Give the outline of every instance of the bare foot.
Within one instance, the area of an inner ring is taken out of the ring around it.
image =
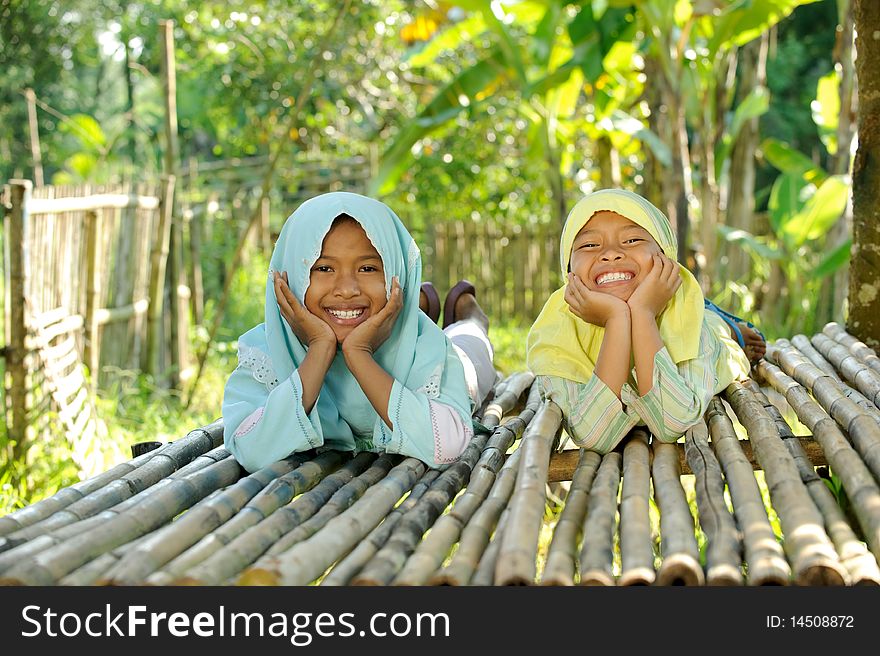
[[[754,364],[758,362],[766,353],[766,341],[763,339],[758,331],[750,327],[744,322],[740,322],[738,326],[742,335],[745,345],[742,347],[750,362]],[[735,341],[738,338],[732,329],[730,334]]]
[[[476,299],[474,295],[464,292],[456,300],[453,312],[454,321],[469,320],[475,321],[483,327],[484,331],[488,333],[489,323],[488,317],[483,311]]]

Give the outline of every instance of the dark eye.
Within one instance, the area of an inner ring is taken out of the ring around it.
[[[598,244],[592,242],[588,242],[579,246],[578,250],[583,249],[594,248],[598,246]]]
[[[643,241],[645,240],[641,238],[631,238],[626,240],[625,239],[624,243],[629,244],[631,244]]]
[[[360,268],[362,272],[370,273],[379,271],[377,267],[373,265],[364,265]]]
[[[332,272],[332,268],[328,265],[318,265],[313,267],[312,271],[321,272]]]

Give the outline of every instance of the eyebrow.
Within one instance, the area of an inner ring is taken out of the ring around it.
[[[597,229],[587,229],[582,231],[578,234],[578,238],[584,236],[591,234],[600,234],[600,231]],[[637,225],[625,226],[620,230],[627,230],[636,229],[641,230],[650,234],[648,230],[636,224]]]
[[[373,260],[377,260],[382,263],[381,255],[370,255],[365,255],[358,258],[357,257],[357,261]],[[323,255],[319,255],[318,260],[326,260],[337,261],[339,258],[333,256]]]

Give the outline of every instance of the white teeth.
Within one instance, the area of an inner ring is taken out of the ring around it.
[[[626,272],[610,272],[600,275],[597,279],[597,284],[601,285],[610,282],[632,280],[633,274]]]
[[[364,311],[363,309],[353,310],[332,310],[328,309],[328,312],[335,317],[341,319],[354,319],[362,315]]]

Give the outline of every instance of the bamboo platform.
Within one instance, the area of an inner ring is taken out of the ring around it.
[[[619,449],[604,456],[576,449],[561,450],[562,416],[556,404],[541,400],[533,375],[522,371],[501,382],[477,416],[490,431],[476,435],[460,460],[439,472],[412,458],[372,453],[298,453],[248,476],[222,446],[222,420],[204,427],[0,519],[0,583],[11,585],[685,585],[880,585],[880,358],[834,323],[817,335],[774,342],[748,382],[734,383],[711,403],[703,419],[676,444],[657,443],[643,428],[635,428]],[[567,481],[560,511],[548,491],[548,483]]]

